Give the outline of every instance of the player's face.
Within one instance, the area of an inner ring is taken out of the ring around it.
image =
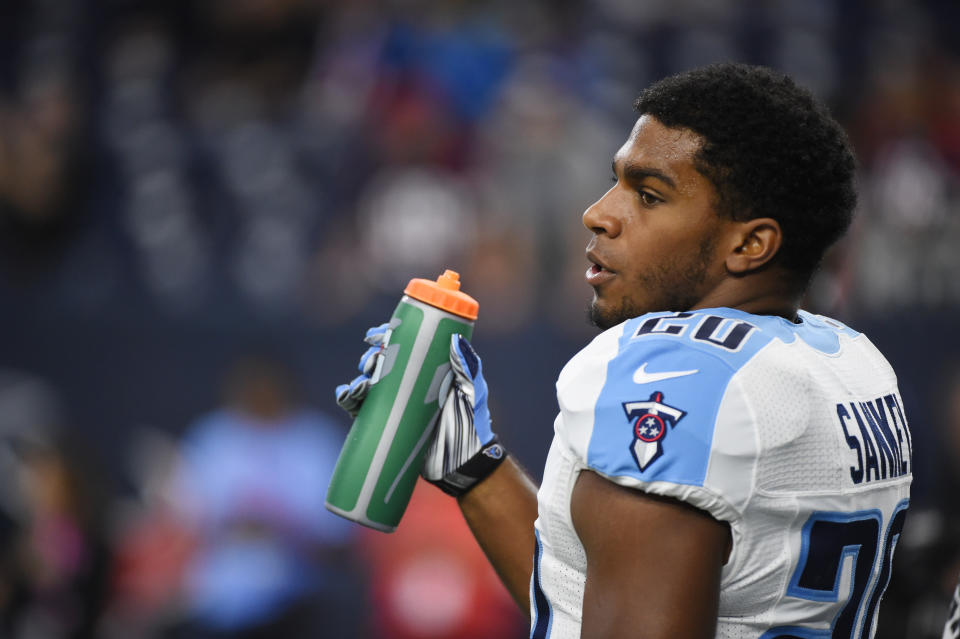
[[[592,266],[586,271],[586,281],[595,289],[590,311],[591,320],[600,328],[608,328],[630,318],[654,311],[682,311],[694,308],[724,273],[723,256],[718,239],[728,222],[717,215],[714,208],[716,192],[711,182],[696,170],[693,160],[701,144],[700,138],[690,130],[667,128],[650,115],[642,115],[627,140],[614,157],[615,185],[583,214],[584,225],[595,234],[587,247],[587,256]]]

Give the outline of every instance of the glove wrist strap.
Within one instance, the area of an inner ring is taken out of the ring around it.
[[[462,496],[488,476],[507,458],[508,454],[495,435],[480,451],[453,472],[446,475],[439,481],[434,483],[444,492],[455,497]]]

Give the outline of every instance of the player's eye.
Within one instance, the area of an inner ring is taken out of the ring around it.
[[[653,206],[663,201],[662,200],[648,192],[640,190],[638,194],[641,201],[645,206]]]

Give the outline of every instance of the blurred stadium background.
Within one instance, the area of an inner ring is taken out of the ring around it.
[[[498,432],[536,477],[543,465],[554,417],[553,381],[561,365],[588,339],[581,211],[608,187],[610,158],[630,130],[634,95],[650,80],[711,61],[737,60],[774,66],[793,75],[827,101],[851,135],[861,163],[859,217],[847,240],[831,254],[805,305],[867,332],[897,369],[914,434],[914,500],[880,618],[880,639],[938,637],[960,563],[960,4],[953,0],[558,0],[551,2],[395,0],[1,0],[0,19],[0,636],[15,639],[74,637],[298,637],[522,637],[525,626],[483,564],[450,502],[418,489],[409,518],[389,537],[344,526],[316,511],[324,474],[279,472],[312,459],[327,464],[349,425],[333,404],[333,387],[353,376],[364,329],[388,318],[406,281],[454,268],[482,307],[474,341],[485,360]],[[320,440],[236,441],[218,420],[287,433],[293,414]]]

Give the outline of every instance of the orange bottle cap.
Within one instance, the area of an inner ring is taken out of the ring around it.
[[[453,314],[472,320],[477,318],[479,305],[477,301],[460,290],[459,273],[448,269],[435,281],[419,278],[412,279],[404,290],[405,294],[413,298],[431,305]]]

